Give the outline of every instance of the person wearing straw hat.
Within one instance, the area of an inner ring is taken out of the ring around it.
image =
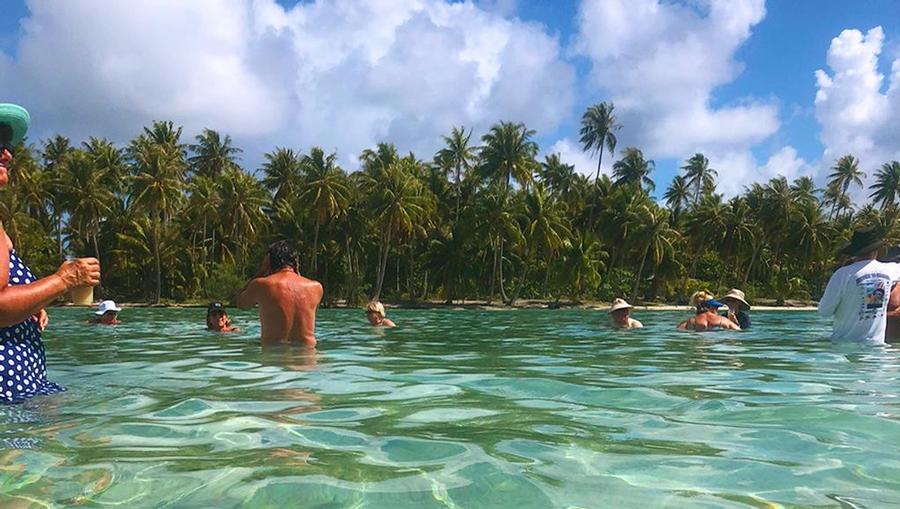
[[[121,323],[117,318],[122,309],[118,307],[114,301],[110,300],[106,300],[99,303],[98,308],[94,313],[96,316],[89,321],[88,323],[104,325],[117,325]]]
[[[678,326],[679,330],[693,331],[702,332],[716,329],[735,330],[741,330],[740,326],[726,317],[721,316],[717,314],[717,310],[725,305],[716,299],[711,293],[704,291],[698,291],[692,295],[690,301],[695,310],[695,316],[681,322]]]
[[[94,257],[65,261],[54,274],[38,280],[17,253],[4,228],[0,224],[0,361],[4,368],[0,372],[0,404],[19,403],[37,395],[46,395],[66,390],[61,386],[49,381],[46,373],[45,352],[41,334],[50,321],[44,307],[74,288],[81,286],[96,286],[100,280],[100,264]],[[14,155],[17,147],[21,144],[30,125],[30,116],[23,107],[12,104],[0,104],[0,187],[6,187],[10,181],[10,173],[15,168]]]
[[[751,308],[745,298],[744,292],[738,289],[732,289],[718,300],[727,306],[728,310],[725,316],[733,322],[738,324],[742,330],[750,329],[750,317],[748,312]]]
[[[880,248],[884,245],[880,232],[874,226],[855,230],[848,245],[840,253],[850,257],[850,263],[836,270],[831,277],[818,304],[818,311],[820,315],[833,318],[832,341],[864,341],[879,344],[885,343],[887,312],[891,289],[894,283],[900,280],[900,264],[880,262],[876,259]]]
[[[623,299],[619,298],[616,298],[611,305],[609,312],[611,324],[614,328],[628,329],[643,328],[643,324],[639,321],[630,317],[630,312],[633,307]]]

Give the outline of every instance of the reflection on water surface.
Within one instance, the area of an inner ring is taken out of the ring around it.
[[[832,345],[827,339],[827,324],[812,313],[755,313],[753,332],[692,334],[673,331],[682,314],[669,312],[637,313],[647,328],[635,331],[612,331],[604,328],[605,313],[585,311],[393,311],[399,329],[384,332],[367,326],[360,311],[325,310],[320,313],[318,352],[286,347],[262,350],[253,339],[259,330],[251,313],[233,314],[242,334],[220,335],[203,331],[203,310],[125,310],[119,328],[85,327],[81,310],[53,310],[46,339],[50,377],[70,387],[68,392],[0,410],[0,506],[32,507],[77,505],[136,507],[514,507],[881,507],[900,506],[900,359],[898,349]]]

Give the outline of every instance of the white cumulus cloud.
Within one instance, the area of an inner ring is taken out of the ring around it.
[[[735,80],[743,66],[735,60],[735,52],[750,37],[752,28],[765,17],[764,0],[707,0],[683,4],[649,0],[584,0],[579,11],[578,51],[591,58],[593,79],[615,104],[623,127],[621,139],[639,146],[657,158],[684,157],[698,151],[730,151],[747,149],[779,130],[777,108],[772,104],[754,99],[717,107],[711,106],[715,88]]]
[[[0,81],[0,93],[32,109],[38,137],[58,131],[78,139],[95,134],[125,141],[153,119],[170,119],[184,125],[189,135],[207,126],[233,135],[248,151],[272,149],[276,143],[304,149],[314,144],[339,150],[344,161],[380,140],[392,142],[427,158],[453,125],[465,125],[482,131],[498,120],[522,121],[539,130],[553,130],[568,114],[573,104],[574,69],[562,58],[558,41],[542,25],[506,18],[500,12],[515,8],[515,2],[492,2],[489,9],[469,2],[451,4],[441,0],[343,0],[304,2],[287,9],[272,0],[159,0],[152,2],[116,2],[28,0],[30,15],[22,22],[23,32],[15,55],[2,55],[9,77]]]
[[[831,41],[826,60],[830,72],[822,69],[816,71],[817,92],[815,99],[815,115],[822,127],[821,140],[825,147],[822,164],[823,171],[842,155],[851,154],[859,159],[861,168],[870,176],[885,162],[900,159],[900,58],[893,60],[889,86],[885,87],[885,76],[877,69],[884,41],[884,33],[881,27],[874,27],[864,34],[857,29],[846,29]],[[863,193],[858,191],[857,198],[861,198]]]

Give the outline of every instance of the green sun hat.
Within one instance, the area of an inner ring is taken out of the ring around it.
[[[31,120],[28,111],[19,105],[7,103],[0,103],[0,143],[8,142],[10,145],[15,146],[23,139],[30,125]],[[4,139],[11,133],[10,139]]]

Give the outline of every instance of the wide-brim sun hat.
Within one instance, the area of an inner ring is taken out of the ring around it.
[[[727,299],[731,299],[737,301],[741,304],[740,308],[744,310],[749,310],[752,308],[746,300],[744,292],[738,289],[731,289],[728,293],[718,299],[721,301],[725,301]]]
[[[867,227],[858,229],[854,231],[848,245],[843,248],[841,252],[846,255],[851,256],[858,256],[870,253],[884,245],[884,241],[879,231],[874,227]]]
[[[120,312],[122,309],[116,306],[116,302],[109,300],[103,301],[98,305],[98,310],[94,314],[100,316],[108,312]]]
[[[8,130],[0,125],[0,144],[9,143],[9,145],[14,146],[21,142],[27,132],[31,122],[30,116],[27,110],[19,105],[8,103],[0,103],[0,124],[8,125]],[[3,139],[3,131],[7,131],[10,139]]]
[[[623,299],[618,298],[613,301],[608,313],[612,313],[619,310],[626,309],[630,309],[634,307]]]

